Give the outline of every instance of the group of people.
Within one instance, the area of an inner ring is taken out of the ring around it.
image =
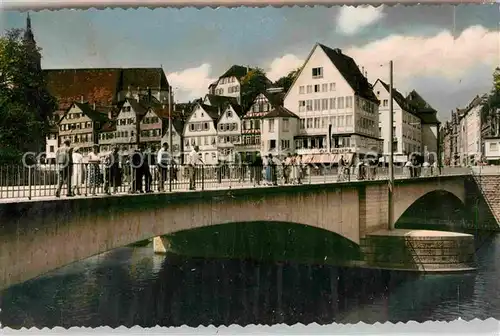
[[[56,153],[56,159],[58,178],[56,197],[60,197],[63,185],[66,185],[66,196],[82,195],[83,184],[88,188],[85,192],[96,196],[98,186],[104,185],[104,192],[109,195],[117,192],[125,179],[129,179],[129,193],[151,193],[153,180],[152,167],[157,166],[159,184],[157,188],[162,192],[166,181],[176,181],[178,169],[175,165],[175,161],[171,159],[168,150],[168,144],[164,143],[162,147],[158,152],[155,159],[152,155],[152,151],[143,146],[128,155],[121,155],[118,147],[114,147],[111,152],[103,156],[99,156],[99,146],[95,145],[85,159],[78,147],[72,149],[70,141],[66,140]]]
[[[63,145],[58,150],[56,154],[56,161],[58,172],[58,180],[56,192],[56,197],[60,197],[62,186],[66,184],[66,196],[82,195],[82,187],[87,179],[87,185],[90,189],[90,194],[95,196],[97,187],[103,183],[103,177],[100,170],[101,160],[98,153],[99,149],[98,146],[94,146],[92,150],[87,157],[87,162],[84,162],[84,157],[79,147],[74,148],[70,147],[70,141],[66,140]],[[107,168],[109,175],[116,174],[118,161],[116,161],[116,165],[111,165]],[[115,180],[108,179],[105,188],[108,192],[110,186],[110,182]]]

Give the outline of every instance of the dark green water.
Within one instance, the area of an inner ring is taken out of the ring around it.
[[[477,259],[479,268],[476,273],[449,275],[418,275],[395,272],[343,268],[325,265],[309,265],[286,263],[184,258],[172,255],[163,256],[153,255],[151,246],[121,248],[68,266],[46,275],[12,287],[0,293],[1,304],[0,321],[2,325],[15,328],[24,327],[84,326],[93,327],[105,325],[114,327],[139,325],[145,327],[159,326],[240,324],[307,323],[313,322],[324,323],[339,322],[344,323],[398,321],[454,320],[459,317],[466,320],[492,317],[500,320],[500,235],[492,235],[478,239]]]

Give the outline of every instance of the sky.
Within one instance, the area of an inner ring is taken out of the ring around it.
[[[275,80],[302,65],[316,42],[341,49],[368,72],[368,79],[372,84],[379,78],[389,82],[388,61],[394,60],[394,85],[403,95],[415,89],[437,110],[442,121],[448,120],[452,109],[464,107],[477,95],[489,92],[492,85],[492,72],[500,63],[500,13],[498,4],[442,6],[321,7],[253,8],[184,8],[81,10],[44,11],[31,13],[32,25],[36,41],[42,49],[42,68],[132,67],[162,67],[176,92],[176,100],[181,102],[200,97],[207,93],[208,85],[234,64],[263,67],[270,79]],[[26,13],[5,11],[0,14],[0,30],[25,27]]]

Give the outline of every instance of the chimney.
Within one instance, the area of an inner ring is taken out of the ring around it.
[[[221,113],[220,104],[218,107],[218,115],[220,118]]]
[[[81,102],[83,105],[84,101],[84,97],[85,96],[81,95]]]
[[[248,74],[250,70],[250,68],[247,64],[246,69],[246,73]]]
[[[365,74],[365,69],[363,65],[361,71],[364,76]]]
[[[94,100],[93,105],[93,110],[96,110],[96,104]]]

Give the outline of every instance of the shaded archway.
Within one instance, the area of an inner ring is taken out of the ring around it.
[[[445,190],[436,190],[427,193],[415,201],[401,216],[396,222],[395,227],[401,229],[417,229],[444,230],[461,231],[463,228],[463,221],[467,218],[467,214],[464,203],[457,196],[450,192]]]
[[[187,230],[178,231],[167,236],[172,252],[187,256],[213,258],[234,258],[273,261],[291,261],[311,263],[335,263],[360,258],[360,249],[358,244],[336,233],[307,225],[286,222],[254,221],[252,222],[229,223]]]

